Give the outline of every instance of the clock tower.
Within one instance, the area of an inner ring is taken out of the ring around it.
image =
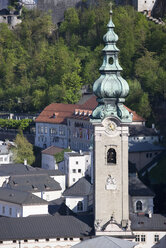
[[[92,114],[91,121],[94,127],[94,205],[95,223],[96,235],[130,235],[129,210],[128,187],[128,124],[132,122],[132,117],[123,104],[129,92],[129,88],[128,83],[124,80],[120,74],[122,69],[118,61],[118,56],[119,50],[116,45],[118,38],[114,31],[114,25],[112,21],[112,9],[110,12],[110,20],[107,26],[109,31],[103,37],[105,44],[103,51],[104,56],[103,63],[99,70],[100,70],[101,75],[95,82],[93,86],[93,91],[97,98],[98,105]]]

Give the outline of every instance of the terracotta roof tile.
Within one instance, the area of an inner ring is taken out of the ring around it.
[[[91,114],[93,109],[95,109],[97,105],[96,96],[92,95],[89,99],[82,104],[69,104],[57,103],[53,103],[47,106],[41,113],[37,118],[36,121],[37,122],[54,123],[59,124],[57,123],[66,124],[67,120],[67,118],[72,118],[88,120],[90,115]],[[145,119],[140,116],[134,111],[125,106],[128,111],[133,114],[133,121],[136,122],[145,121]]]

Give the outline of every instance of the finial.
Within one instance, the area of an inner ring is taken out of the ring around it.
[[[112,9],[113,3],[111,2],[109,3],[110,9],[110,15],[112,15],[113,11],[112,13]]]

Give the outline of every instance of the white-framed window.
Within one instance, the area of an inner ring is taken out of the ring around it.
[[[83,211],[83,205],[82,201],[79,201],[77,204],[77,211]]]
[[[157,243],[159,242],[159,236],[160,235],[156,234],[154,236],[154,242]]]
[[[138,242],[140,242],[140,235],[136,235],[135,237],[135,241]]]
[[[59,128],[59,135],[64,136],[65,134],[65,128],[61,126]]]
[[[44,130],[45,130],[45,134],[47,134],[47,127],[45,127]]]
[[[41,134],[43,134],[44,130],[43,126],[41,126]]]
[[[141,235],[141,242],[146,242],[146,235]]]

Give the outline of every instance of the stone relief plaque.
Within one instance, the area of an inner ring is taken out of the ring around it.
[[[110,175],[108,175],[105,186],[106,190],[116,190],[117,188],[116,179],[114,178]]]

